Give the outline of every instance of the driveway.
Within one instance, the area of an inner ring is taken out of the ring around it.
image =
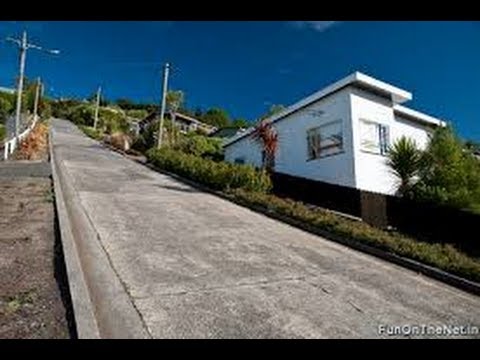
[[[61,120],[53,120],[52,140],[55,157],[69,173],[81,204],[98,234],[98,241],[108,257],[110,265],[131,301],[149,338],[366,338],[390,337],[378,329],[393,330],[389,326],[417,325],[442,326],[480,326],[480,298],[405,269],[300,230],[184,184],[168,176],[160,174],[104,148],[85,136],[71,123]],[[470,333],[470,338],[480,336]]]

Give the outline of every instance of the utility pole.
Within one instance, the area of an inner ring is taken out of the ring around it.
[[[160,149],[162,145],[163,129],[165,111],[166,103],[166,96],[168,89],[168,83],[169,67],[169,63],[166,63],[165,66],[164,70],[163,85],[162,96],[160,114],[160,123],[158,137],[158,148]]]
[[[37,83],[35,95],[34,108],[34,121],[38,120],[37,119],[38,107],[40,94],[41,82],[40,78],[38,76],[37,81]]]
[[[24,78],[25,62],[26,58],[27,42],[27,34],[24,30],[20,46],[20,70],[17,89],[16,109],[15,122],[15,137],[18,142],[21,111],[21,107],[23,88]]]
[[[99,86],[97,91],[96,102],[95,112],[94,119],[94,129],[98,128],[97,127],[98,118],[100,102],[101,91],[101,87]]]
[[[51,50],[45,49],[40,46],[34,44],[28,43],[27,37],[27,33],[28,32],[24,31],[21,39],[17,39],[9,37],[5,40],[13,42],[19,47],[20,53],[20,66],[18,83],[17,90],[16,108],[15,123],[15,137],[18,143],[19,130],[21,113],[21,106],[24,81],[24,77],[26,57],[26,51],[31,48],[39,50],[52,54],[58,54],[61,52],[58,50]]]

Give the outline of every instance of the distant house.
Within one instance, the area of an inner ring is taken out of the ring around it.
[[[14,94],[16,93],[16,89],[4,87],[0,86],[0,92],[8,93],[10,94]]]
[[[220,128],[213,132],[209,134],[209,137],[215,137],[225,139],[225,140],[241,134],[248,129],[235,127],[231,126],[233,127],[224,127]]]
[[[137,137],[140,133],[141,128],[140,125],[141,119],[134,118],[132,117],[126,116],[126,118],[130,126],[130,131],[136,135]]]
[[[187,115],[177,112],[175,114],[175,125],[179,128],[181,133],[187,133],[193,131],[199,130],[204,131],[207,135],[217,130],[217,128],[208,124],[204,123],[199,120]],[[140,132],[144,131],[149,125],[159,120],[159,116],[157,112],[152,112],[145,118],[138,123],[139,129]],[[165,118],[169,119],[171,114],[165,113]]]
[[[415,140],[419,147],[425,149],[434,130],[437,126],[446,126],[444,121],[400,105],[413,98],[411,93],[358,72],[356,72],[303,99],[267,119],[277,132],[279,141],[274,168],[277,172],[379,193],[394,194],[398,186],[397,180],[386,164],[386,157],[390,145],[399,138],[404,135]],[[224,145],[226,161],[234,163],[248,163],[258,167],[262,166],[265,158],[260,144],[251,137],[252,129],[248,130],[227,140]]]

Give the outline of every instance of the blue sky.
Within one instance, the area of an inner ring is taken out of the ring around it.
[[[32,78],[38,76],[45,78],[49,95],[87,97],[101,83],[109,100],[124,97],[142,101],[158,101],[160,96],[162,64],[168,60],[172,65],[170,88],[184,90],[188,106],[205,108],[216,106],[224,108],[234,117],[241,117],[252,120],[264,113],[272,104],[290,104],[357,70],[413,92],[413,100],[404,105],[452,121],[463,137],[480,140],[480,22],[463,22],[297,21],[172,22],[121,21],[113,22],[44,22],[0,21],[0,39],[13,35],[18,36],[23,29],[27,29],[31,41],[50,48],[59,48],[63,53],[59,56],[50,56],[31,49],[28,53],[26,74]],[[13,44],[0,42],[0,86],[12,86],[17,72],[18,55]]]

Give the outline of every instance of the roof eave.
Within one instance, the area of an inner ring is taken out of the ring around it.
[[[400,115],[405,116],[412,120],[430,125],[441,126],[443,127],[447,125],[447,121],[433,117],[415,110],[399,105],[395,105],[393,109],[395,113]]]

